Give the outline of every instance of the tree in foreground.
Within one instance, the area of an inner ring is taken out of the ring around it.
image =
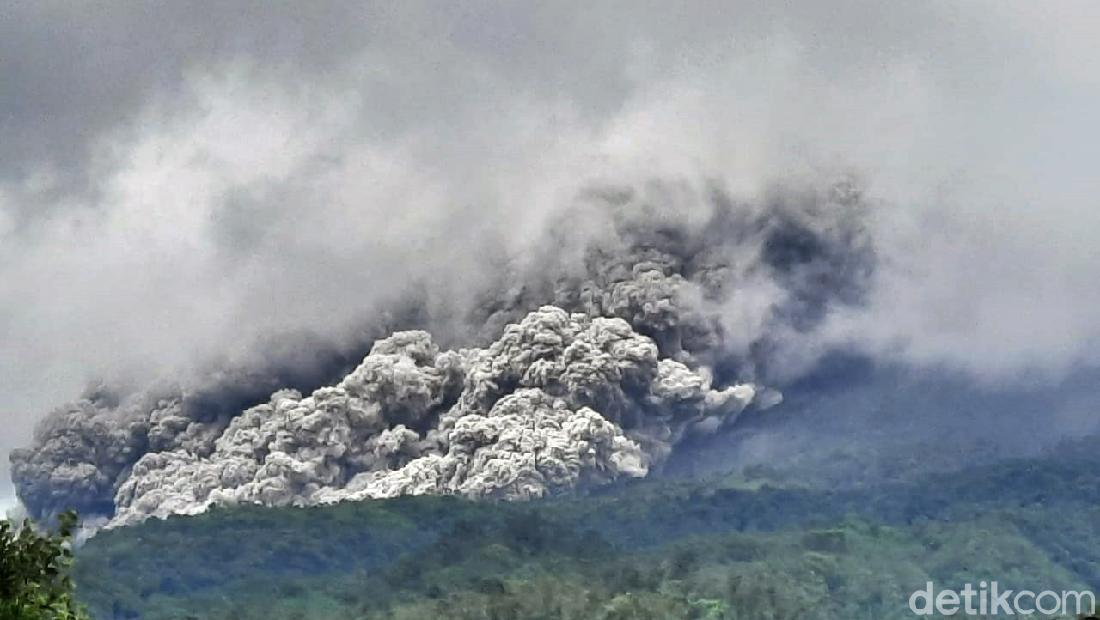
[[[78,518],[72,511],[59,515],[57,532],[38,533],[27,520],[17,531],[10,521],[0,520],[0,620],[87,620],[88,616],[73,598],[73,586],[68,574],[72,559],[71,544]]]

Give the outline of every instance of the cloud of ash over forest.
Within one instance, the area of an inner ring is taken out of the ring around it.
[[[672,7],[636,3],[539,7],[391,5],[244,8],[16,6],[0,23],[0,127],[0,451],[10,454],[12,487],[31,515],[45,516],[71,506],[119,525],[235,501],[295,506],[422,492],[520,500],[652,475],[766,462],[782,469],[817,444],[873,447],[967,435],[1001,456],[1095,430],[1100,333],[1100,181],[1090,165],[1100,156],[1100,10],[1089,2],[1040,8],[1028,3],[845,3],[837,8],[746,2]]]

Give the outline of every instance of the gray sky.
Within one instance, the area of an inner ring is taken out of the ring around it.
[[[0,498],[8,493],[6,451],[25,442],[41,412],[70,398],[92,377],[127,378],[180,371],[210,356],[243,354],[250,340],[273,330],[307,327],[333,336],[415,278],[427,278],[449,293],[478,278],[475,265],[483,238],[515,250],[589,178],[717,178],[747,198],[777,179],[854,171],[880,206],[875,224],[887,262],[869,308],[833,319],[820,346],[844,343],[885,358],[958,370],[985,382],[1043,382],[1096,359],[1100,335],[1100,115],[1100,4],[1093,2],[877,2],[549,3],[242,3],[118,3],[10,2],[0,9],[0,456]]]

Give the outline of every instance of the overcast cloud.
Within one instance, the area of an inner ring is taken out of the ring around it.
[[[0,11],[0,477],[7,483],[6,452],[26,441],[34,421],[45,409],[72,398],[91,377],[128,378],[176,372],[215,355],[243,355],[256,338],[279,330],[307,328],[333,338],[415,281],[428,280],[443,298],[477,279],[486,246],[517,256],[545,219],[592,179],[718,179],[737,195],[751,197],[778,179],[847,172],[859,177],[878,206],[875,223],[885,265],[868,307],[833,319],[820,347],[846,345],[892,361],[956,369],[986,383],[1052,380],[1099,359],[1100,283],[1100,3],[819,3],[548,3],[536,8],[522,3],[116,3],[8,2]]]

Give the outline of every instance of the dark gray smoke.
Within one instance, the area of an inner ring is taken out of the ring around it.
[[[587,191],[522,257],[512,257],[464,311],[404,311],[401,327],[434,326],[476,348],[442,351],[426,332],[399,332],[378,342],[349,374],[347,352],[299,340],[290,353],[268,352],[278,364],[213,373],[188,386],[153,387],[120,394],[101,387],[50,414],[38,428],[34,447],[12,453],[13,475],[21,498],[32,514],[45,515],[66,507],[114,517],[117,524],[153,515],[200,511],[213,502],[312,503],[409,493],[454,493],[522,498],[638,475],[660,468],[681,440],[727,427],[750,402],[767,409],[781,399],[767,384],[791,372],[771,373],[770,366],[800,352],[833,307],[859,305],[874,272],[875,252],[865,222],[870,209],[850,179],[823,186],[776,188],[761,205],[735,201],[718,187],[655,182]]]

